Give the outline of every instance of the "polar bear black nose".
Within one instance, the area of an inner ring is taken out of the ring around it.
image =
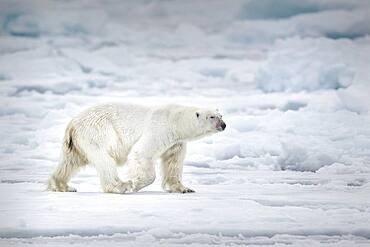
[[[222,129],[223,131],[226,127],[226,125],[223,121],[221,124]]]

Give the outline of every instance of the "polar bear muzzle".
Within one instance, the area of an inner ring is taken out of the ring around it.
[[[226,127],[226,126],[225,122],[221,119],[219,119],[219,120],[216,127],[218,131],[224,131]]]

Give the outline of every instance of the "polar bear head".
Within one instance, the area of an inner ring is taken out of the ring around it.
[[[217,111],[219,110],[211,111],[213,110],[198,109],[195,113],[198,122],[199,128],[203,130],[204,132],[208,134],[224,131],[226,127],[226,125],[222,118],[222,115]]]
[[[222,116],[216,109],[215,111],[207,109],[194,107],[174,105],[169,106],[171,119],[170,122],[174,124],[177,135],[178,133],[178,138],[182,139],[191,140],[195,140],[205,136],[213,134],[218,132],[222,132],[226,127],[226,125],[222,118]]]

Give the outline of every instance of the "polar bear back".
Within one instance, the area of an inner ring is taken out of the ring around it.
[[[88,153],[92,150],[86,150],[95,145],[97,149],[109,152],[119,153],[123,155],[127,154],[132,146],[140,137],[144,128],[151,111],[150,108],[138,105],[124,104],[103,104],[89,108],[73,118],[68,127],[73,130],[73,138],[76,146],[84,153]]]

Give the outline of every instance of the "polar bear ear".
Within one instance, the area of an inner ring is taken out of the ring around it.
[[[196,114],[196,115],[198,119],[200,115],[197,111]]]

